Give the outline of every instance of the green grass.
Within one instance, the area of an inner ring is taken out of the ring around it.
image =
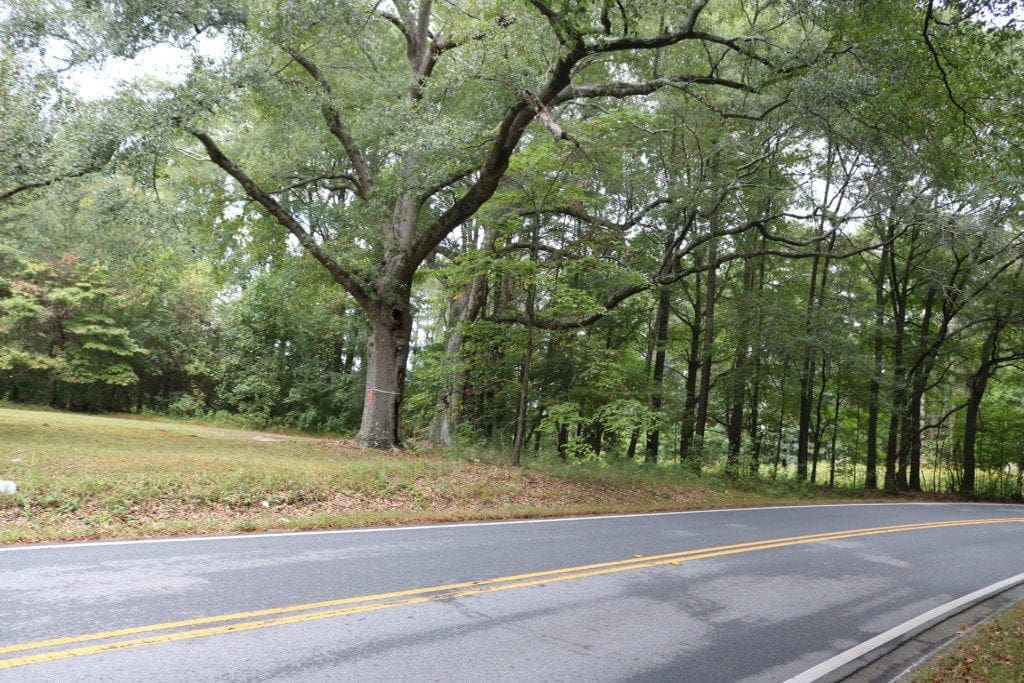
[[[277,529],[321,528],[419,522],[742,506],[845,499],[851,496],[788,483],[740,482],[712,475],[701,477],[678,467],[645,467],[631,463],[591,463],[572,465],[535,460],[520,469],[500,464],[501,454],[413,450],[397,453],[368,450],[339,439],[237,430],[183,422],[0,408],[0,479],[14,480],[20,488],[15,496],[0,496],[0,543]]]
[[[982,626],[972,635],[948,651],[941,653],[933,663],[916,673],[914,681],[918,683],[951,681],[1024,682],[1024,603],[1020,603],[994,620]]]

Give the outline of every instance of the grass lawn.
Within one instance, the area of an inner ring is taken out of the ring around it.
[[[323,528],[495,518],[710,508],[851,499],[851,495],[789,484],[739,483],[716,477],[698,477],[677,467],[646,468],[631,463],[570,465],[533,460],[522,469],[486,462],[480,454],[413,450],[397,453],[368,450],[344,440],[225,429],[182,422],[0,408],[0,478],[17,482],[17,495],[0,495],[0,543],[282,529]]]
[[[972,635],[955,647],[939,655],[936,661],[918,672],[914,679],[915,683],[955,681],[996,683],[1024,681],[1024,603],[1020,603],[992,621],[982,626]]]

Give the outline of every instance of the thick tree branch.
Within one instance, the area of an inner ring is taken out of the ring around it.
[[[946,70],[937,49],[932,40],[930,32],[930,25],[935,22],[934,11],[934,0],[929,0],[926,8],[922,31],[922,35],[925,45],[932,57],[946,93],[949,100],[963,115],[965,123],[970,119],[975,118],[960,102],[954,93]]]
[[[531,0],[532,5],[547,18],[562,42],[562,54],[550,69],[545,87],[535,93],[538,101],[546,107],[550,107],[559,94],[571,86],[573,71],[582,59],[588,55],[620,51],[666,47],[687,40],[695,40],[722,45],[756,62],[774,68],[770,61],[741,44],[742,38],[731,39],[693,30],[708,0],[698,0],[692,6],[683,27],[677,31],[668,30],[656,36],[611,38],[604,35],[588,42],[581,37],[565,35],[563,19],[541,0]],[[410,276],[449,233],[473,215],[495,192],[512,156],[528,125],[539,114],[529,103],[520,98],[507,109],[498,126],[496,135],[475,182],[458,200],[417,235],[406,263],[403,276]]]
[[[653,210],[661,206],[673,203],[676,198],[668,197],[663,197],[650,202],[637,213],[623,223],[617,223],[585,212],[581,208],[567,205],[563,206],[550,207],[534,210],[524,210],[519,213],[523,217],[547,215],[559,215],[573,218],[581,222],[588,223],[616,230],[627,230],[635,226]]]
[[[249,197],[264,207],[269,214],[298,240],[302,247],[324,267],[336,282],[342,286],[362,307],[367,308],[372,302],[372,297],[353,275],[349,273],[330,257],[297,220],[268,193],[262,189],[232,160],[224,153],[210,136],[203,131],[182,126],[186,131],[200,141],[204,147],[211,161],[235,179],[243,188]]]
[[[644,283],[636,283],[622,287],[609,295],[599,305],[601,309],[585,314],[555,318],[540,316],[526,316],[519,314],[506,314],[490,316],[485,319],[492,322],[527,325],[550,330],[569,330],[590,326],[603,318],[633,296],[660,286],[670,285],[686,278],[733,261],[769,256],[798,259],[803,259],[827,256],[833,259],[844,259],[875,249],[880,245],[873,244],[839,254],[816,251],[798,252],[768,248],[729,254],[719,257],[714,264],[695,265],[689,268],[661,274]],[[708,236],[703,239],[693,243],[687,248],[686,253],[691,252],[693,248],[710,240],[730,234],[736,234],[741,229],[732,229]],[[750,229],[747,223],[742,229]]]
[[[544,105],[534,93],[528,90],[523,90],[522,95],[531,106],[537,117],[541,122],[549,131],[556,141],[569,141],[579,147],[581,143],[563,129],[549,109]]]
[[[450,232],[470,217],[493,195],[526,128],[536,116],[534,109],[522,97],[518,99],[506,110],[487,156],[481,165],[477,179],[469,189],[419,235],[406,267],[412,272]],[[536,95],[542,103],[550,102],[554,96],[570,83],[572,69],[585,55],[582,49],[578,46],[565,52],[550,71],[547,85]]]
[[[63,178],[52,178],[44,180],[25,183],[21,184],[0,192],[0,201],[6,200],[16,195],[29,190],[48,186],[58,181]],[[76,176],[67,176],[71,178]],[[78,175],[85,175],[83,173]]]
[[[287,53],[320,85],[326,98],[321,105],[321,113],[330,131],[339,141],[353,166],[358,180],[356,184],[357,193],[363,200],[368,199],[372,188],[372,174],[360,150],[358,145],[337,109],[331,102],[335,94],[332,87],[327,79],[312,61],[298,50],[288,49]]]
[[[23,183],[7,189],[0,191],[0,202],[7,200],[23,192],[52,185],[63,180],[78,178],[102,170],[113,156],[114,150],[112,146],[109,151],[104,153],[82,168],[56,175],[45,179]]]
[[[753,87],[741,82],[711,75],[706,76],[683,75],[671,77],[665,77],[641,83],[624,83],[626,82],[577,86],[571,85],[563,89],[551,102],[552,106],[575,100],[608,97],[619,99],[632,96],[648,95],[665,87],[677,87],[684,88],[690,85],[714,85],[749,92],[755,92]]]
[[[567,34],[565,27],[561,18],[550,6],[540,0],[530,0],[530,4],[543,16],[546,18],[560,44],[564,46],[569,44],[573,37]]]
[[[429,186],[420,194],[419,201],[421,205],[435,195],[443,190],[468,177],[475,173],[478,169],[477,165],[456,170],[449,175],[439,180],[435,183]]]

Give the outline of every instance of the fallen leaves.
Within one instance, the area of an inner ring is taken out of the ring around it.
[[[1020,664],[1024,659],[1024,603],[1020,603],[994,620],[979,627],[975,633],[965,641],[934,658],[932,665],[917,673],[914,680],[920,683],[924,681],[939,683],[947,681],[963,681],[967,683],[1012,682],[1024,682],[1024,668]],[[961,634],[969,629],[970,625],[961,624],[958,630]]]

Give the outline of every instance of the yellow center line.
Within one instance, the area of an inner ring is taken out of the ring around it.
[[[0,661],[0,670],[49,661],[164,643],[350,615],[447,599],[451,599],[666,565],[675,565],[690,561],[803,544],[898,532],[974,525],[1024,522],[1024,516],[885,526],[771,539],[645,556],[613,561],[421,588],[192,619],[45,640],[0,647],[0,654],[5,654],[177,629],[214,624],[220,625],[102,643],[81,647],[53,650]],[[290,615],[267,619],[261,618],[275,615]]]
[[[334,607],[351,604],[391,599],[437,592],[446,592],[463,588],[509,582],[520,580],[616,566],[631,565],[643,562],[732,549],[744,549],[759,546],[767,541],[760,540],[749,542],[661,554],[559,569],[548,570],[481,580],[324,601],[198,618],[46,640],[0,647],[0,655],[15,652],[137,634],[251,618]],[[858,530],[822,533],[784,538],[777,541],[812,541],[827,540],[836,534],[844,534],[866,531],[880,533],[933,527],[936,523],[899,525]]]

